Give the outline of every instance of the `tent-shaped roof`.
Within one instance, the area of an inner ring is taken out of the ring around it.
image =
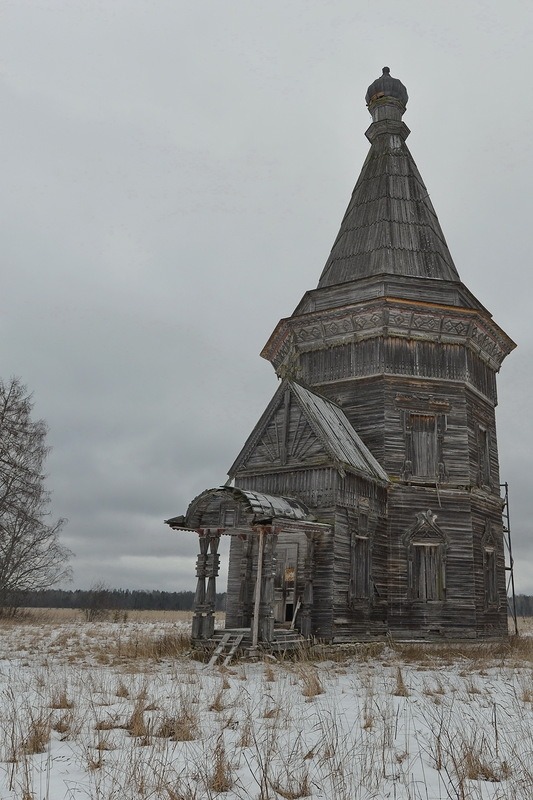
[[[456,281],[460,280],[427,190],[405,141],[410,131],[401,120],[407,98],[405,87],[388,73],[369,87],[368,106],[374,120],[367,133],[371,146],[329,257],[318,284],[320,288],[378,275],[398,275]],[[393,87],[397,84],[404,90],[405,96],[400,97]],[[379,84],[380,91],[373,91],[374,84]]]

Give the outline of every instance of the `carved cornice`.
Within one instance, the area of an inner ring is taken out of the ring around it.
[[[261,354],[278,368],[285,360],[291,350],[297,353],[345,344],[379,336],[396,337],[447,343],[465,344],[475,352],[495,371],[499,370],[503,360],[516,345],[493,321],[489,314],[479,310],[385,298],[380,298],[355,305],[318,311],[281,320]]]

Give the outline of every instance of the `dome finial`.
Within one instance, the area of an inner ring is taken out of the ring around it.
[[[408,96],[406,88],[400,80],[391,76],[389,66],[382,67],[382,75],[378,78],[369,86],[365,99],[370,112],[374,119],[375,115],[379,108],[378,118],[383,118],[387,117],[400,119],[404,112],[408,101]]]

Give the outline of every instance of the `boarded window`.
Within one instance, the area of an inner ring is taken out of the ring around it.
[[[411,593],[413,598],[424,602],[445,600],[445,580],[444,571],[443,548],[439,543],[412,543],[411,581]]]
[[[221,522],[223,527],[234,527],[236,523],[236,510],[231,508],[226,508],[221,511]]]
[[[437,472],[438,457],[437,450],[437,428],[435,415],[425,414],[410,414],[411,451],[412,475],[423,477],[435,476]]]
[[[478,426],[478,451],[479,473],[479,481],[480,485],[490,486],[491,482],[490,457],[490,435],[488,430],[482,426]]]
[[[492,547],[488,547],[484,549],[484,568],[486,605],[493,605],[498,603],[499,599],[497,584],[496,555],[495,549]]]
[[[368,537],[353,535],[351,543],[351,564],[350,573],[349,596],[350,600],[365,599],[370,597],[370,550]]]

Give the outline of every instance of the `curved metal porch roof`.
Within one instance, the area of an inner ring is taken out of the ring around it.
[[[183,529],[194,530],[204,527],[225,527],[222,520],[217,517],[217,512],[224,510],[228,503],[232,501],[240,506],[244,515],[244,520],[248,526],[268,521],[277,518],[298,521],[314,521],[315,518],[304,504],[293,498],[271,495],[229,486],[225,486],[206,490],[195,498],[190,504],[186,514],[165,520],[166,524],[175,529]],[[237,527],[232,524],[226,527]]]

